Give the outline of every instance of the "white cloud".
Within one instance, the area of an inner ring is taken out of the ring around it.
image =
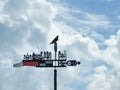
[[[120,14],[118,17],[119,21],[120,19]]]
[[[120,33],[119,33],[120,31],[118,31],[116,35],[111,36],[108,40],[105,41],[106,46],[107,44],[107,49],[105,50],[101,53],[101,57],[104,59],[102,59],[106,64],[107,65],[102,65],[98,66],[95,68],[94,69],[94,73],[92,74],[91,75],[90,81],[88,85],[87,90],[111,90],[115,89],[113,90],[119,90],[120,86],[120,85],[118,85],[120,78],[119,69],[120,69],[119,65],[120,67],[119,63],[120,55],[119,57],[120,53],[119,43],[120,41]]]
[[[111,22],[109,21],[108,17],[105,17],[107,16],[100,14],[102,15],[96,14],[94,14],[82,11],[83,10],[72,10],[72,7],[71,10],[62,8],[61,10],[61,7],[58,7],[58,10],[62,11],[59,13],[58,11],[59,15],[60,13],[62,18],[63,18],[68,22],[74,24],[72,25],[77,24],[78,27],[83,27],[87,26],[95,28],[98,27],[102,27],[107,28],[111,26]]]
[[[105,28],[111,26],[111,23],[106,16],[102,15],[96,15],[81,11],[68,11],[69,9],[60,5],[62,8],[60,8],[54,4],[51,3],[45,0],[18,0],[12,1],[14,0],[8,0],[2,7],[2,9],[0,5],[0,37],[1,35],[0,41],[2,45],[0,48],[0,54],[1,52],[0,58],[2,58],[0,64],[1,70],[0,68],[1,73],[0,90],[7,90],[9,86],[9,90],[16,90],[16,88],[19,90],[27,90],[25,89],[33,90],[37,90],[41,88],[41,90],[52,90],[53,88],[53,75],[53,71],[48,69],[42,69],[30,68],[26,67],[14,69],[11,64],[21,61],[23,54],[29,52],[30,54],[34,51],[39,53],[39,51],[49,49],[47,50],[52,50],[54,46],[50,46],[49,43],[56,35],[59,35],[60,37],[58,42],[59,46],[58,50],[67,50],[68,54],[68,59],[75,59],[79,60],[83,59],[82,62],[82,66],[75,67],[63,69],[58,70],[59,78],[58,77],[59,82],[58,84],[59,90],[63,89],[64,90],[75,90],[68,85],[75,82],[82,83],[88,83],[88,90],[96,90],[96,86],[103,90],[105,89],[110,90],[110,88],[119,88],[119,84],[111,85],[114,83],[118,83],[119,77],[120,79],[120,74],[115,66],[117,63],[119,58],[119,50],[120,52],[119,43],[119,31],[117,35],[105,41],[105,43],[108,47],[106,50],[101,52],[95,40],[88,37],[83,37],[80,32],[77,31],[76,28],[68,23],[74,23],[78,25],[82,30],[86,29],[91,31],[94,28],[99,27],[103,27]],[[104,66],[97,67],[93,72],[93,76],[90,76],[92,69],[95,67],[89,64],[91,64],[98,60],[98,59],[102,59],[112,66],[111,63],[114,63],[113,68],[109,72],[108,67]],[[72,14],[74,12],[80,15],[80,20]],[[66,20],[58,20],[59,15]],[[103,36],[98,34],[94,33],[98,38]],[[110,79],[106,76],[110,73]],[[117,77],[115,77],[114,73],[117,73]],[[3,66],[8,65],[8,68]],[[89,76],[91,79],[89,80]],[[8,85],[8,87],[5,86]],[[109,61],[110,58],[110,63]]]
[[[120,63],[119,65],[120,61],[119,63],[120,55],[120,46],[119,48],[120,40],[120,29],[117,33],[117,35],[114,35],[109,38],[111,39],[106,40],[105,43],[107,46],[108,47],[103,54],[103,58],[107,61],[107,63],[115,67],[120,68]]]
[[[69,57],[73,56],[72,57],[74,56],[78,58],[85,58],[90,60],[94,58],[95,60],[95,58],[97,59],[99,57],[100,53],[98,46],[95,41],[91,39],[88,37],[83,37],[81,34],[74,30],[74,28],[70,27],[69,26],[64,24],[65,23],[61,23],[55,22],[51,29],[50,33],[47,35],[51,35],[48,37],[52,38],[50,37],[54,37],[54,36],[59,34],[60,36],[58,43],[59,45],[59,49],[63,50],[66,49],[70,55],[67,57],[71,56]]]
[[[95,73],[92,75],[91,82],[88,87],[87,90],[97,90],[95,89],[100,90],[111,90],[111,87],[107,79],[108,79],[106,74],[107,72],[106,73],[107,69],[106,66],[101,66],[96,68],[95,69]]]
[[[34,48],[39,47],[39,48],[43,45],[44,47],[44,43],[42,44],[41,44],[43,40],[45,42],[47,39],[47,34],[49,31],[52,21],[52,20],[55,16],[56,12],[56,8],[51,3],[47,2],[44,0],[40,0],[34,1],[26,0],[20,1],[22,0],[16,0],[15,2],[11,0],[8,0],[5,5],[4,8],[0,14],[0,19],[2,32],[1,35],[3,38],[4,39],[0,39],[5,43],[2,44],[12,45],[12,47],[16,46],[16,43],[19,48],[21,44],[23,47],[26,46],[27,43],[32,45]],[[40,38],[39,40],[36,38]],[[6,34],[7,36],[7,37],[5,36]],[[19,3],[18,5],[16,4]],[[8,40],[10,39],[11,41]],[[4,47],[7,45],[3,46]],[[18,44],[19,42],[19,46]],[[7,30],[4,30],[5,29]],[[45,39],[42,39],[43,38]]]
[[[13,68],[13,64],[22,60],[23,53],[24,54],[28,52],[31,53],[34,51],[38,52],[42,49],[41,48],[45,50],[46,46],[47,38],[47,34],[49,31],[52,21],[52,19],[54,19],[56,12],[56,8],[50,3],[45,0],[35,0],[37,1],[29,0],[15,0],[17,1],[8,0],[2,9],[0,8],[0,33],[0,37],[1,35],[0,41],[2,45],[0,48],[0,54],[1,52],[0,59],[1,57],[0,64],[0,72],[1,76],[0,81],[0,89],[3,90],[12,90],[16,90],[16,88],[19,90],[31,90],[39,90],[40,87],[41,89],[42,90],[49,90],[53,89],[53,84],[47,81],[50,80],[52,81],[52,76],[49,77],[47,73],[51,74],[51,71],[45,72],[39,72],[39,70],[35,68],[32,69],[25,67],[26,68],[16,69]],[[37,75],[39,76],[34,76]],[[44,78],[46,79],[41,79]],[[7,87],[5,86],[8,85]]]
[[[118,83],[119,83],[120,78],[119,74],[120,72],[116,69],[110,69],[110,70],[104,65],[102,65],[97,67],[93,70],[95,70],[93,75],[92,73],[91,76],[89,84],[87,88],[87,90],[97,90],[95,89],[100,90],[111,90],[116,89],[114,90],[119,90],[120,87]]]
[[[98,45],[104,45],[104,41],[107,35],[108,34],[110,34],[107,32],[111,32],[108,30],[114,27],[114,26],[107,16],[100,14],[89,13],[81,10],[77,10],[72,8],[68,9],[70,8],[66,8],[67,6],[64,7],[63,5],[63,7],[61,6],[56,7],[58,8],[58,12],[56,18],[57,16],[56,20],[59,21],[61,21],[62,23],[67,25],[75,30],[76,31],[81,33],[79,34],[81,34],[86,37],[86,36],[92,38],[96,41]],[[64,22],[62,22],[63,20]]]

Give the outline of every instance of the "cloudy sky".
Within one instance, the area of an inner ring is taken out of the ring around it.
[[[13,68],[13,64],[19,62],[23,59],[23,55],[27,53],[33,54],[31,53],[34,52],[38,53],[42,50],[48,50],[53,51],[53,46],[48,45],[56,35],[59,35],[59,40],[58,42],[59,46],[58,50],[66,50],[67,52],[68,59],[72,59],[81,60],[81,66],[63,68],[58,70],[58,90],[119,90],[120,88],[120,45],[119,47],[120,41],[120,0],[0,0],[0,90],[53,90],[53,69],[47,69],[31,67]]]

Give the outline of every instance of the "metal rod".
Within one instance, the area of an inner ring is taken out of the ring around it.
[[[57,42],[55,42],[54,45],[55,57],[55,67],[56,65],[56,61],[57,55],[56,57],[57,51]],[[56,70],[56,67],[55,68]]]
[[[54,69],[54,90],[57,90],[57,71],[58,70]]]
[[[55,53],[55,70],[56,68],[56,51]]]

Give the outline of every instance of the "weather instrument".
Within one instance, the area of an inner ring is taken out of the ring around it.
[[[50,44],[54,44],[55,59],[52,59],[52,53],[48,51],[42,51],[38,54],[37,54],[33,52],[30,56],[28,53],[25,55],[24,56],[22,62],[17,63],[13,65],[13,67],[17,67],[28,66],[40,68],[54,68],[54,90],[57,90],[57,69],[55,68],[60,68],[70,66],[75,66],[80,64],[80,61],[72,60],[67,60],[67,56],[66,51],[58,51],[57,53],[57,43],[59,36],[57,35],[52,41]],[[58,55],[58,59],[57,57]]]

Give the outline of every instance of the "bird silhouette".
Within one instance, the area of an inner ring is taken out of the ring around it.
[[[60,36],[57,35],[50,44],[56,43],[58,41],[58,37]]]

